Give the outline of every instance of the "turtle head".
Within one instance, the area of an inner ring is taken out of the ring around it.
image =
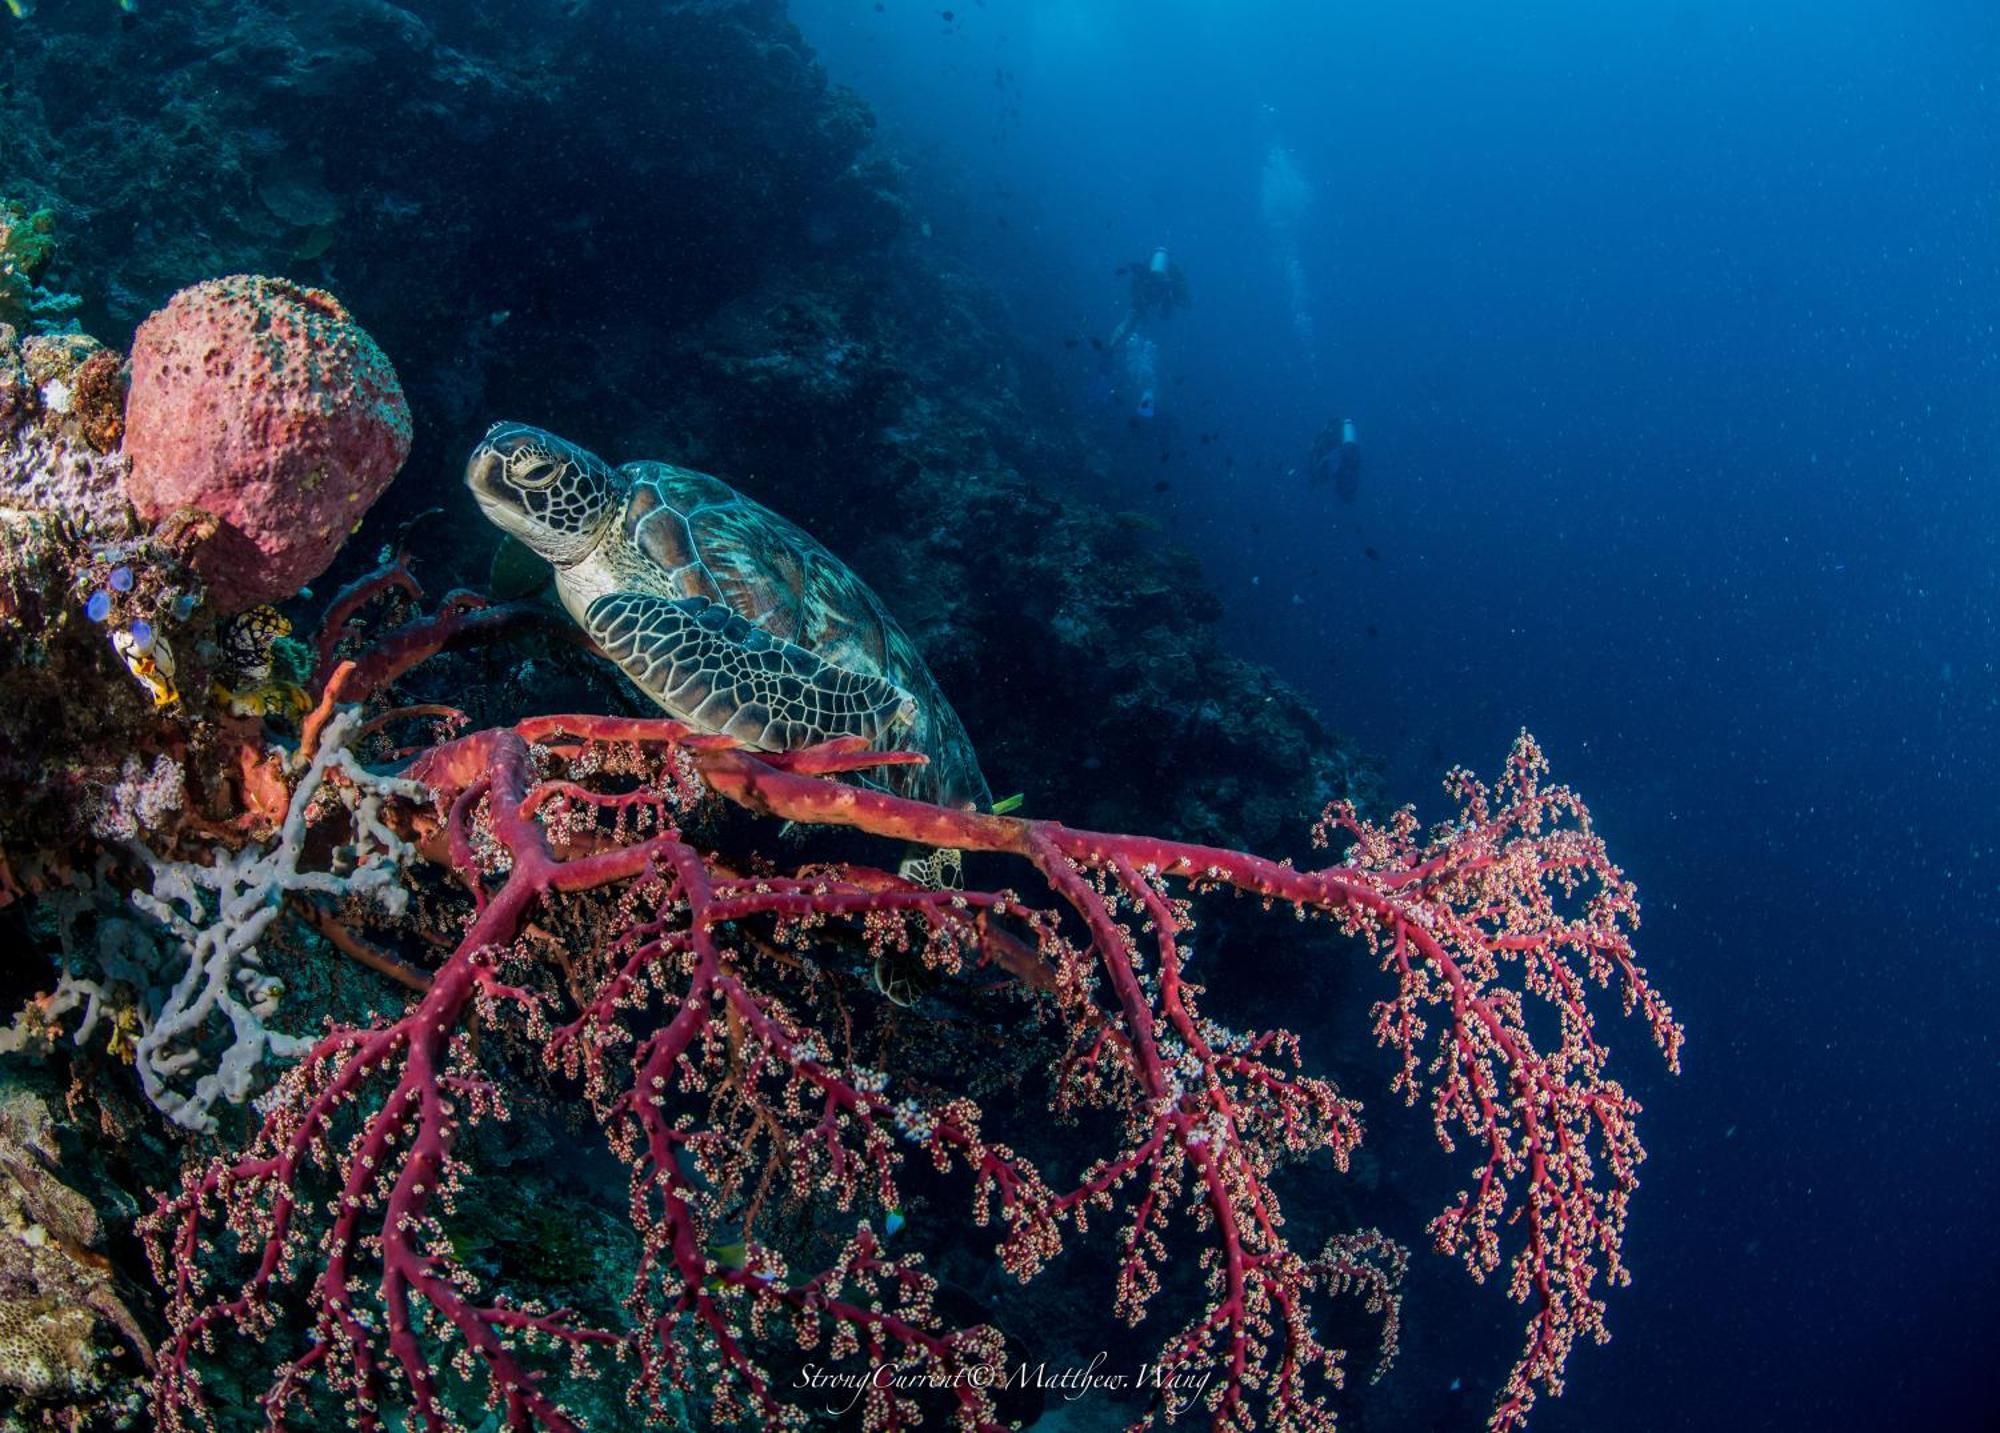
[[[608,530],[622,495],[622,481],[601,458],[548,432],[526,425],[505,422],[494,425],[471,453],[465,471],[466,482],[487,519],[558,567],[573,566],[597,548]]]

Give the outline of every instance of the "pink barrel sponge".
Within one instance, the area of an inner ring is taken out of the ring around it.
[[[234,276],[206,281],[181,291],[140,326],[133,341],[124,448],[131,461],[126,491],[142,516],[154,522],[184,508],[212,514],[220,526],[193,556],[215,607],[227,613],[291,595],[326,570],[340,545],[406,460],[413,433],[408,407],[393,366],[331,294],[272,277]]]

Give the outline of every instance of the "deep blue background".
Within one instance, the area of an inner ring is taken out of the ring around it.
[[[1709,0],[1658,4],[1221,0],[957,0],[953,3],[793,0],[793,12],[834,73],[877,107],[937,245],[981,263],[1047,361],[1049,390],[1100,424],[1121,465],[1107,501],[1143,509],[1205,556],[1236,642],[1308,692],[1331,722],[1387,756],[1392,793],[1436,811],[1435,780],[1456,760],[1490,771],[1524,723],[1583,792],[1647,900],[1642,953],[1691,1031],[1685,1077],[1663,1079],[1639,1029],[1616,1030],[1621,1067],[1648,1101],[1649,1162],[1629,1240],[1636,1285],[1613,1296],[1613,1345],[1577,1351],[1568,1396],[1538,1412],[1540,1429],[1975,1427],[1995,1422],[2000,928],[2000,694],[1995,625],[2000,453],[2000,14],[1992,5],[1901,0]],[[1135,436],[1077,336],[1106,333],[1122,311],[1117,267],[1164,241],[1186,269],[1195,303],[1169,326],[1161,416]],[[1413,1349],[1375,1426],[1420,1420],[1452,1376],[1492,1377],[1499,1294],[1424,1279],[1412,1299]],[[1311,356],[1296,336],[1258,182],[1272,144],[1286,145],[1315,194],[1297,237],[1316,339]],[[1369,463],[1353,509],[1298,476],[1312,432],[1333,412],[1357,417]],[[1455,1319],[1481,1351],[1453,1359]]]

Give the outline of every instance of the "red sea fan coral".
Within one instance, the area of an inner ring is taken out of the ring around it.
[[[431,746],[406,771],[436,798],[404,817],[463,887],[468,908],[455,947],[402,1015],[365,1028],[331,1028],[267,1100],[268,1118],[245,1151],[194,1167],[145,1224],[172,1323],[154,1390],[160,1428],[209,1426],[200,1360],[234,1329],[291,1343],[265,1398],[272,1423],[333,1403],[359,1428],[454,1428],[482,1400],[511,1428],[578,1428],[556,1384],[621,1362],[637,1404],[669,1418],[679,1398],[698,1398],[715,1421],[797,1422],[769,1360],[787,1342],[907,1376],[869,1380],[869,1426],[903,1427],[926,1397],[948,1400],[965,1426],[993,1425],[998,1334],[943,1326],[918,1258],[891,1252],[862,1210],[898,1207],[908,1157],[960,1174],[1008,1272],[1029,1280],[1091,1219],[1116,1227],[1118,1274],[1106,1306],[1135,1323],[1161,1294],[1163,1261],[1193,1255],[1207,1296],[1157,1355],[1163,1385],[1199,1391],[1158,1411],[1203,1414],[1222,1427],[1325,1428],[1343,1364],[1315,1328],[1319,1300],[1358,1293],[1394,1329],[1401,1252],[1371,1230],[1304,1257],[1289,1245],[1271,1177],[1278,1165],[1324,1149],[1342,1169],[1360,1136],[1357,1106],[1304,1068],[1290,1033],[1233,1031],[1202,1014],[1184,962],[1191,893],[1232,890],[1331,924],[1370,947],[1389,982],[1375,1022],[1407,1099],[1428,1098],[1440,1141],[1478,1150],[1472,1181],[1432,1231],[1480,1279],[1506,1264],[1529,1331],[1492,1421],[1517,1426],[1539,1388],[1554,1391],[1575,1335],[1604,1336],[1599,1285],[1625,1281],[1619,1246],[1639,1160],[1635,1100],[1611,1077],[1588,998],[1613,985],[1675,1064],[1682,1032],[1633,959],[1634,894],[1568,789],[1548,784],[1541,751],[1523,735],[1495,786],[1455,775],[1458,816],[1426,837],[1406,811],[1382,826],[1336,807],[1317,834],[1347,847],[1330,865],[1306,871],[1239,852],[932,807],[835,780],[890,759],[847,742],[771,756],[662,720],[555,715]],[[950,975],[988,961],[1044,992],[1068,1049],[1053,1071],[1055,1108],[1112,1112],[1116,1142],[1061,1182],[984,1132],[981,1109],[966,1095],[902,1089],[855,1058],[775,976],[842,929]],[[583,1098],[628,1167],[640,1252],[622,1327],[488,1293],[453,1253],[454,1202],[472,1179],[469,1127],[505,1116],[507,1099],[474,1031],[520,1030]],[[927,889],[857,866],[774,874],[738,872],[687,834],[695,814],[715,806],[1024,861],[1041,896]],[[335,672],[328,699],[361,700],[432,650],[505,621],[451,600]],[[849,1213],[846,1246],[818,1269],[797,1269],[740,1214],[774,1187]],[[565,1005],[533,978],[552,955],[532,922],[581,901],[595,912],[595,949],[563,951]],[[716,1246],[739,1216],[743,1247],[725,1259]]]

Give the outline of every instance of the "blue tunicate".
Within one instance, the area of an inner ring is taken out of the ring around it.
[[[128,630],[136,649],[141,652],[150,652],[154,644],[154,633],[150,623],[142,619],[133,622]]]
[[[182,593],[173,600],[171,611],[176,620],[184,621],[193,615],[197,605],[197,600],[192,593]]]
[[[109,583],[111,588],[120,593],[129,592],[133,585],[133,574],[129,567],[121,566],[114,569],[109,576]]]
[[[100,589],[89,598],[85,608],[87,616],[94,622],[103,623],[109,617],[111,609],[111,598],[109,592]]]

